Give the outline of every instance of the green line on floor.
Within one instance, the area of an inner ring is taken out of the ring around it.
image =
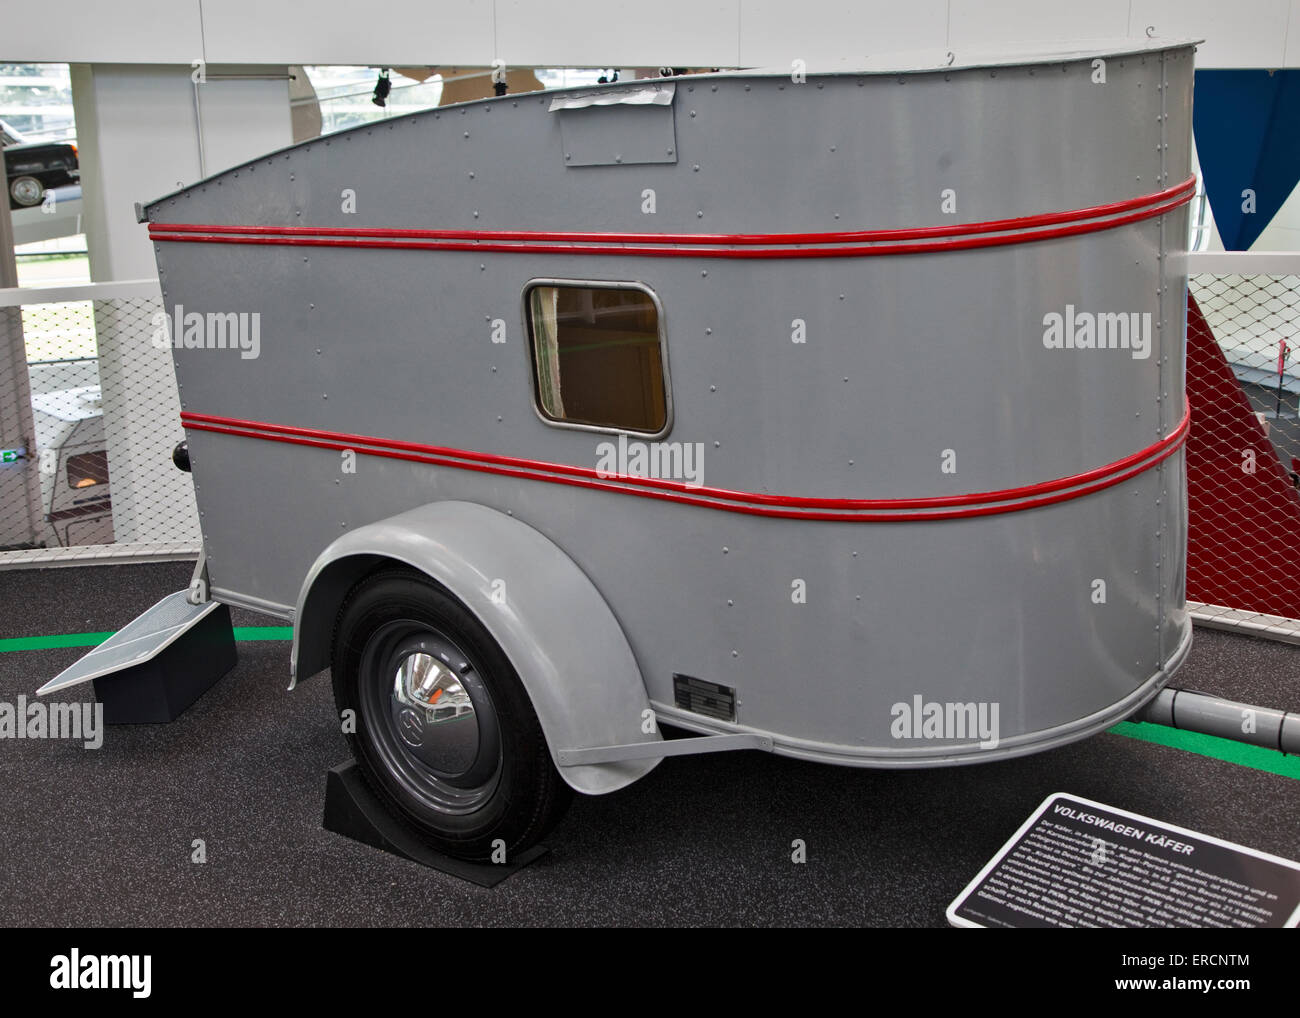
[[[85,647],[96,647],[114,634],[110,632],[79,633],[32,637],[0,638],[0,652]],[[261,627],[233,627],[235,641],[243,642],[274,641],[288,641],[292,639],[292,626],[265,626]]]
[[[267,626],[265,627],[233,627],[235,639],[242,642],[271,641],[292,641],[293,628],[289,626]]]
[[[97,646],[111,636],[113,632],[100,632],[98,633],[82,633],[0,639],[0,652],[77,647],[90,647]]]
[[[1287,756],[1276,750],[1209,735],[1175,729],[1160,725],[1125,721],[1113,726],[1108,732],[1126,737],[1182,750],[1218,759],[1238,765],[1300,780],[1300,756]]]

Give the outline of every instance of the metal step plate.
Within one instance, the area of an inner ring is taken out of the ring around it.
[[[41,687],[36,695],[44,695],[113,674],[151,660],[222,605],[214,600],[196,606],[188,601],[189,590],[185,589],[167,596]]]

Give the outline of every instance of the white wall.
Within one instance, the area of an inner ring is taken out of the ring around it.
[[[147,202],[238,163],[292,143],[287,68],[207,65],[208,81],[198,87],[199,117],[195,111],[195,91],[190,67],[141,64],[73,64],[72,83],[82,174],[83,198],[92,276],[97,282],[155,277],[154,254],[145,229],[135,222],[134,202]],[[261,75],[250,80],[229,80],[223,75]],[[202,121],[203,162],[201,167],[198,120]]]
[[[181,0],[61,0],[55,18],[7,18],[0,36],[0,62],[25,61],[187,64],[196,59],[234,63],[403,65],[444,64],[486,65],[497,56],[515,66],[784,66],[797,57],[812,65],[897,50],[979,51],[1032,41],[1070,41],[1144,37],[1149,25],[1158,38],[1205,38],[1198,60],[1203,67],[1300,67],[1300,0],[817,0],[393,0],[367,5],[345,0]]]
[[[146,227],[136,222],[134,202],[145,202],[248,159],[293,143],[286,66],[206,66],[207,81],[195,87],[189,66],[138,64],[74,64],[71,69],[91,276],[96,282],[156,278],[157,270]],[[194,542],[198,529],[191,477],[173,468],[167,453],[184,435],[179,423],[180,405],[170,351],[153,347],[139,314],[115,313],[106,306],[95,306],[99,376],[104,398],[104,425],[112,487],[114,529],[117,542]],[[160,515],[159,504],[172,510]]]

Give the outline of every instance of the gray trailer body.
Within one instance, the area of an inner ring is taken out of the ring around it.
[[[213,597],[295,619],[298,679],[327,666],[332,618],[350,583],[387,556],[429,571],[474,610],[506,649],[534,700],[553,753],[644,741],[642,710],[701,733],[758,733],[780,754],[855,766],[928,766],[987,760],[1048,748],[1102,729],[1149,701],[1183,659],[1192,634],[1185,606],[1184,345],[1186,204],[1173,190],[1190,176],[1192,47],[916,73],[808,75],[718,74],[480,101],[359,127],[253,161],[147,206],[168,314],[260,314],[258,352],[173,344]],[[590,476],[613,433],[554,425],[538,412],[523,294],[537,279],[634,283],[657,298],[672,416],[663,434],[628,437],[702,448],[702,488]],[[1052,314],[1072,324],[1087,314],[1147,323],[1151,348],[1054,348],[1046,336]],[[997,739],[899,727],[897,705],[997,705]],[[584,792],[618,787],[653,766],[653,760],[560,768]],[[679,707],[687,679],[734,689],[734,701],[711,713]],[[825,239],[845,231],[948,229],[942,236]],[[638,234],[720,235],[716,242],[638,240]],[[1021,218],[1024,224],[963,234],[953,227]]]

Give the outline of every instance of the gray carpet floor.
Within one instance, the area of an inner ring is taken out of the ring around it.
[[[748,751],[669,759],[632,788],[601,798],[579,797],[548,840],[549,854],[493,889],[482,889],[328,833],[320,825],[326,770],[349,755],[337,727],[328,680],[321,676],[287,693],[288,643],[240,643],[238,667],[172,725],[115,727],[98,752],[56,740],[0,742],[0,925],[28,925],[657,925],[662,924],[943,926],[946,906],[1049,792],[1069,792],[1290,858],[1300,858],[1300,781],[1108,733],[1030,758],[951,769],[894,772],[835,768]],[[168,592],[188,584],[188,564],[0,572],[1,637],[116,629]],[[1300,712],[1300,648],[1200,630],[1177,685]],[[0,699],[15,701],[82,655],[81,649],[0,653]],[[807,864],[790,862],[792,840],[807,843]],[[280,623],[237,611],[236,626]],[[206,842],[207,863],[191,863],[193,840]]]

